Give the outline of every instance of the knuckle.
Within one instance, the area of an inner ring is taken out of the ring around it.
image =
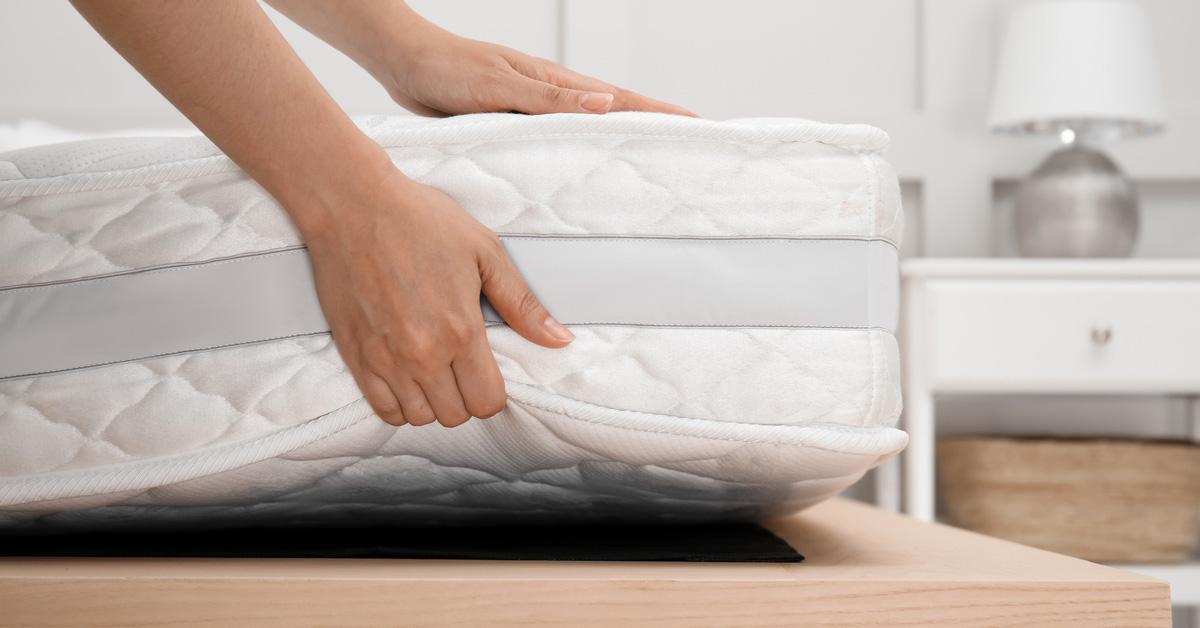
[[[374,337],[363,342],[360,351],[363,363],[369,368],[377,372],[390,370],[394,362],[392,354],[387,345],[386,340],[380,337]]]
[[[444,334],[448,342],[456,346],[462,346],[473,340],[475,336],[476,326],[465,316],[450,316],[445,319],[444,326]]]
[[[400,342],[401,348],[398,356],[405,366],[412,366],[420,369],[424,369],[439,366],[440,348],[440,343],[434,335],[425,331],[405,335],[404,339]]]
[[[485,230],[481,233],[479,247],[480,247],[481,257],[490,261],[496,261],[506,254],[501,238],[495,233],[489,230]]]
[[[554,85],[548,84],[542,88],[542,96],[545,101],[557,105],[566,105],[569,99],[569,95],[567,91]]]
[[[497,277],[504,269],[504,261],[507,253],[500,239],[496,234],[488,232],[482,236],[478,248],[477,256],[481,283],[488,284]]]
[[[519,313],[523,316],[529,316],[541,311],[541,306],[540,302],[530,289],[526,287],[523,290],[517,301],[517,306]]]

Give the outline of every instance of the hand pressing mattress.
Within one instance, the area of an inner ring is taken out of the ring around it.
[[[509,404],[501,414],[453,429],[387,425],[372,414],[337,352],[315,299],[303,242],[281,206],[203,138],[101,139],[0,153],[0,527],[40,528],[306,523],[377,520],[414,524],[448,522],[753,519],[798,510],[830,497],[903,448],[896,340],[897,252],[902,220],[896,175],[880,157],[888,137],[872,127],[780,119],[709,121],[635,112],[599,116],[485,114],[438,120],[383,116],[360,122],[406,175],[446,192],[497,233],[538,296],[578,337],[565,350],[540,349],[517,336],[484,304],[489,338],[508,388]]]

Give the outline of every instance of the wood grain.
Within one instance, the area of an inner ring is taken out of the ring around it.
[[[433,626],[606,626],[621,625],[698,626],[858,626],[871,625],[998,626],[1074,625],[1099,626],[1166,626],[1170,623],[1168,586],[1161,581],[947,527],[923,523],[844,500],[835,500],[795,516],[767,524],[809,557],[803,564],[567,563],[562,562],[264,559],[0,559],[0,624],[8,626],[217,626],[380,625]]]

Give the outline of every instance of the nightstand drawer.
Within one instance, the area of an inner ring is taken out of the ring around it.
[[[1104,391],[1108,390],[1160,392],[1195,389],[1200,383],[1200,281],[1015,280],[975,280],[937,279],[929,281],[923,295],[930,318],[926,331],[931,350],[927,355],[933,384],[944,390]]]

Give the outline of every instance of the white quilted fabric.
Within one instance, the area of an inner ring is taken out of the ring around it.
[[[893,428],[900,410],[895,339],[885,330],[577,327],[578,340],[560,352],[534,347],[503,327],[488,332],[510,392],[510,407],[497,417],[453,430],[387,426],[370,414],[327,335],[150,359],[54,375],[0,381],[0,523],[19,525],[149,525],[381,517],[427,522],[469,518],[747,518],[801,508],[836,493],[904,445],[905,436]],[[715,122],[642,114],[531,117],[490,114],[435,121],[406,118],[375,118],[362,123],[408,175],[446,191],[490,227],[502,233],[841,237],[899,239],[902,221],[895,175],[879,156],[887,138],[876,129],[786,120]],[[301,243],[279,205],[202,138],[141,138],[70,143],[0,154],[0,287],[66,279],[271,250]]]

